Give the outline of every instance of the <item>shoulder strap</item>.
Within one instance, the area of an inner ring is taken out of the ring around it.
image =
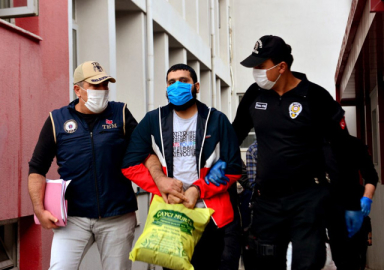
[[[127,106],[126,102],[125,104],[124,102],[123,111],[122,109],[123,117],[123,131],[125,137],[126,134],[126,123],[125,114],[125,110]]]
[[[48,113],[50,114],[50,118],[52,123],[52,129],[55,143],[57,143],[56,137],[55,124],[53,119],[52,112]]]

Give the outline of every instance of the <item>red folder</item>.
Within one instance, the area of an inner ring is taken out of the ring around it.
[[[57,180],[53,180],[47,179],[46,182],[44,201],[44,206],[45,210],[49,211],[52,215],[58,219],[56,223],[57,226],[66,226],[67,222],[67,202],[65,199],[65,193],[68,186],[71,180],[66,181],[62,179]],[[41,224],[35,214],[34,219],[36,224]]]

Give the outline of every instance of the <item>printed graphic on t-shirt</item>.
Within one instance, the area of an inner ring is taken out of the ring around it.
[[[196,133],[196,131],[179,131],[177,132],[173,132],[173,157],[180,157],[195,156]]]

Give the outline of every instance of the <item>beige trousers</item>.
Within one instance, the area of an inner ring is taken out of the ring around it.
[[[54,229],[54,235],[52,243],[51,254],[50,270],[78,270],[82,259],[94,242],[96,242],[100,255],[103,270],[130,270],[132,262],[128,259],[134,237],[136,222],[136,216],[134,211],[123,215],[99,219],[94,219],[79,217],[68,217],[67,226]]]

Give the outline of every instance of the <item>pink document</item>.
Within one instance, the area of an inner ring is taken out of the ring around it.
[[[53,180],[47,179],[46,182],[44,201],[44,209],[48,211],[59,220],[56,223],[57,226],[66,226],[67,220],[67,203],[65,199],[65,193],[68,186],[71,180],[65,181],[61,179],[57,180]],[[37,218],[35,214],[34,219],[36,224],[41,224]]]

